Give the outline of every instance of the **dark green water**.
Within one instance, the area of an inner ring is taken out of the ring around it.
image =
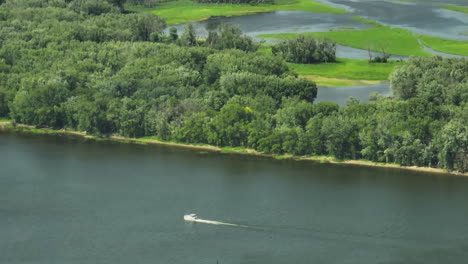
[[[401,170],[322,164],[310,162],[282,161],[238,155],[218,154],[175,148],[88,141],[60,136],[25,135],[0,132],[0,263],[16,264],[21,263],[113,263],[275,263],[425,263],[465,263],[468,258],[468,178],[434,175]],[[235,227],[183,222],[182,215],[193,212],[205,219],[245,225],[250,227]]]

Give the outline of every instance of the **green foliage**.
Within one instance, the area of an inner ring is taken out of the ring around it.
[[[455,58],[443,59],[442,57],[424,58],[413,58],[404,65],[397,68],[390,78],[391,82],[391,87],[395,96],[403,100],[418,97],[438,105],[445,104],[461,105],[468,100],[468,60]]]
[[[468,149],[467,128],[468,123],[467,62],[462,59],[413,59],[398,69],[391,78],[396,99],[375,96],[368,105],[351,98],[345,108],[329,102],[314,103],[317,91],[315,83],[295,76],[281,57],[266,53],[254,52],[242,45],[216,47],[200,46],[190,27],[180,37],[162,34],[163,21],[156,17],[138,14],[105,13],[98,15],[75,10],[59,1],[21,0],[0,5],[0,116],[6,116],[17,122],[40,127],[65,128],[97,135],[120,135],[128,137],[156,138],[160,140],[196,144],[209,144],[238,149],[249,149],[282,155],[331,156],[340,159],[366,159],[371,161],[446,168],[452,170],[467,171]],[[227,30],[227,39],[240,35],[232,28]],[[304,70],[302,64],[291,64],[298,72]],[[388,65],[374,65],[374,70]],[[341,63],[326,63],[332,67]]]
[[[390,74],[397,65],[404,64],[401,62],[391,61],[387,63],[368,63],[368,60],[359,60],[338,58],[336,63],[303,64],[289,64],[290,68],[300,75],[315,75],[328,77],[343,78],[354,80],[388,80]]]
[[[262,4],[269,3],[269,4],[273,3],[273,0],[196,0],[196,2],[201,3],[207,4],[211,3],[216,4]]]
[[[454,40],[445,39],[431,36],[422,35],[418,35],[420,41],[426,46],[435,50],[451,54],[456,54],[461,55],[468,56],[468,41]]]
[[[388,54],[412,56],[431,56],[429,52],[425,51],[423,46],[418,42],[418,37],[408,30],[400,28],[393,28],[376,23],[376,27],[362,30],[352,30],[324,32],[292,33],[285,33],[260,35],[257,37],[276,39],[292,39],[301,34],[312,37],[319,38],[327,38],[339,44],[356,48],[381,52]]]
[[[336,44],[332,42],[325,40],[319,41],[311,37],[307,37],[303,35],[299,35],[297,38],[283,41],[277,44],[272,46],[272,54],[281,56],[287,61],[293,63],[309,64],[313,63],[324,62],[336,62]]]
[[[259,45],[253,42],[252,38],[245,35],[244,36],[239,26],[224,23],[219,26],[217,31],[210,31],[206,43],[209,46],[216,49],[238,49],[246,51],[256,51],[259,47]]]
[[[347,12],[343,9],[336,8],[317,2],[319,1],[303,0],[277,0],[272,4],[258,4],[254,5],[250,4],[228,4],[216,3],[206,4],[198,3],[192,0],[175,0],[171,1],[161,1],[161,4],[157,3],[155,7],[148,8],[143,6],[128,6],[129,11],[151,13],[163,17],[170,24],[175,24],[208,19],[208,18],[214,16],[235,16],[246,15],[258,12],[271,12],[281,10],[291,10],[311,12],[322,13],[330,13],[343,14]],[[261,0],[252,2],[263,2]]]
[[[197,41],[197,37],[193,26],[192,24],[186,24],[184,31],[180,39],[180,45],[185,46],[196,46],[198,45]]]
[[[107,13],[118,13],[119,9],[111,3],[113,1],[99,0],[93,0],[95,1],[87,0],[74,0],[74,1],[69,2],[68,7],[72,10],[79,13],[83,13],[91,15],[99,15]]]

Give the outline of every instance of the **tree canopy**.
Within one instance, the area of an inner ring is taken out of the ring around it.
[[[106,1],[67,1],[7,0],[0,8],[0,117],[10,117],[16,122],[42,127],[66,128],[98,135],[117,134],[128,137],[152,136],[162,140],[252,148],[267,153],[303,155],[329,155],[341,159],[365,159],[373,161],[444,168],[464,172],[468,171],[468,63],[467,59],[413,58],[392,74],[391,85],[396,99],[373,95],[373,101],[363,104],[351,99],[345,108],[330,102],[313,103],[317,93],[316,83],[298,77],[290,71],[282,56],[253,52],[254,43],[247,39],[228,42],[229,38],[243,36],[235,26],[222,28],[201,46],[189,25],[182,35],[164,33],[165,22],[156,16],[145,14],[121,14],[118,2]],[[83,7],[92,2],[102,6],[93,10]]]

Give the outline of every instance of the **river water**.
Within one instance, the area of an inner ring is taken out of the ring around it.
[[[465,263],[468,256],[468,178],[391,169],[323,164],[313,162],[285,161],[249,156],[212,153],[196,150],[159,146],[147,146],[93,141],[62,136],[30,135],[3,131],[0,135],[0,263],[16,264],[23,263],[113,263],[218,263],[222,264],[255,263],[370,263]],[[197,213],[200,218],[239,226],[183,222],[182,216],[189,213]]]
[[[198,35],[206,36],[208,31],[213,30],[222,23],[230,23],[239,25],[243,32],[257,40],[261,40],[257,35],[266,34],[300,32],[321,32],[333,30],[341,30],[345,27],[351,27],[356,30],[371,28],[372,25],[361,23],[352,16],[360,16],[390,26],[408,29],[415,33],[457,40],[468,40],[468,14],[452,11],[438,6],[441,2],[463,6],[468,6],[468,1],[462,0],[435,1],[431,0],[404,1],[366,0],[317,0],[326,4],[347,10],[347,14],[325,14],[297,11],[280,11],[268,13],[262,13],[244,16],[226,17],[214,17],[207,20],[193,23]],[[342,58],[359,59],[368,59],[368,51],[337,45],[337,56]],[[176,25],[179,32],[183,32],[184,24]],[[407,59],[403,56],[392,55],[393,59]],[[445,56],[446,54],[439,52],[433,54]],[[378,52],[373,55],[380,55]]]
[[[347,101],[350,97],[354,97],[358,99],[361,103],[365,103],[369,102],[369,97],[372,93],[376,92],[382,96],[391,96],[392,93],[389,82],[381,82],[381,83],[370,85],[353,86],[341,87],[328,87],[318,86],[317,98],[316,98],[315,102],[328,101],[336,103],[341,106],[345,106]]]
[[[343,27],[352,27],[356,30],[369,28],[373,25],[361,23],[352,16],[361,16],[380,23],[394,27],[406,28],[416,33],[458,40],[468,40],[466,33],[468,29],[468,14],[449,10],[438,6],[434,1],[405,1],[365,0],[320,0],[318,1],[341,8],[347,9],[347,14],[324,14],[299,11],[279,11],[268,13],[262,13],[244,16],[226,17],[216,17],[194,23],[195,28],[204,36],[208,30],[213,30],[221,23],[229,23],[238,24],[245,33],[251,36],[263,34],[299,32],[317,32],[333,30],[339,30]],[[457,1],[447,1],[446,4],[455,3],[461,6],[468,6],[468,1],[463,0]],[[178,25],[179,29],[183,30],[183,25]]]

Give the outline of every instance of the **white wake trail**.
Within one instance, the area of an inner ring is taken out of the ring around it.
[[[238,227],[248,227],[250,226],[231,223],[216,221],[211,220],[201,219],[196,216],[196,214],[187,214],[189,215],[184,215],[184,220],[188,222],[195,222],[208,224],[219,225],[229,226]]]
[[[236,224],[223,222],[217,221],[208,220],[204,219],[196,219],[192,222],[197,222],[201,223],[217,225],[233,226],[236,227],[248,227],[250,226]]]

